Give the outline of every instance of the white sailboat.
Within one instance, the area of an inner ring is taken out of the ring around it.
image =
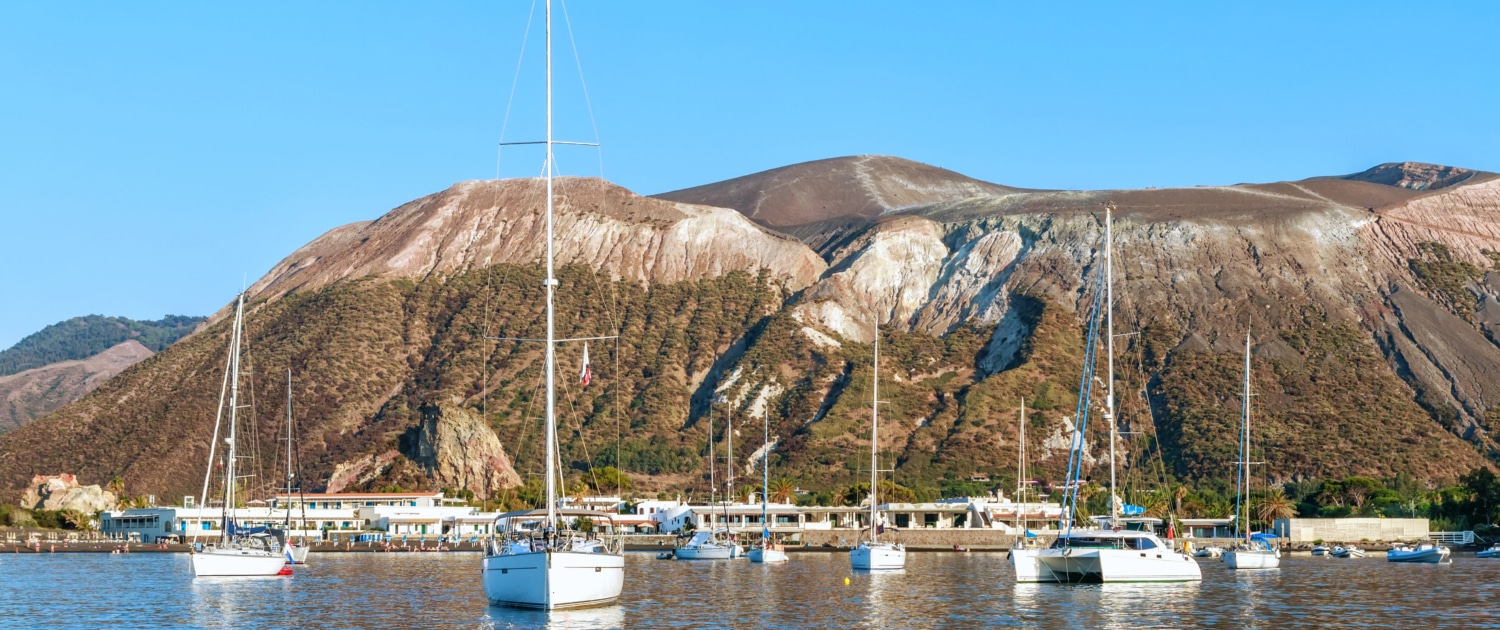
[[[545,370],[546,393],[544,462],[546,494],[546,509],[500,514],[496,520],[496,537],[491,539],[481,565],[482,586],[491,605],[549,610],[607,605],[617,601],[623,589],[625,562],[618,539],[602,540],[592,531],[579,531],[574,524],[608,522],[614,532],[612,515],[598,511],[558,509],[555,367],[554,293],[558,283],[554,274],[552,75],[551,0],[546,1],[546,235],[546,315]]]
[[[673,557],[682,560],[718,560],[733,559],[740,556],[740,549],[727,529],[712,526],[706,531],[697,531],[673,550]],[[713,410],[711,402],[708,417],[708,432],[710,483],[710,522],[714,520],[713,508],[721,505],[717,498],[716,471],[715,460],[717,455],[714,440]],[[727,523],[727,509],[725,515]]]
[[[773,540],[768,513],[769,487],[768,460],[771,449],[771,444],[769,440],[769,414],[764,414],[763,419],[764,440],[762,450],[761,467],[763,475],[763,482],[761,491],[762,499],[762,523],[763,527],[761,540],[748,554],[751,561],[757,563],[780,563],[789,560],[783,544],[778,541]]]
[[[218,542],[190,554],[190,565],[195,577],[222,576],[264,576],[291,575],[290,557],[277,547],[275,539],[263,528],[244,530],[235,523],[233,511],[236,501],[238,478],[236,474],[238,457],[237,428],[239,401],[239,369],[243,319],[244,293],[238,297],[232,329],[229,353],[226,363],[225,385],[228,392],[228,416],[224,476],[221,536]],[[224,408],[222,390],[202,496],[199,503],[206,505],[207,487],[215,467],[214,457]]]
[[[289,503],[293,490],[293,484],[297,469],[293,462],[293,441],[294,437],[292,407],[292,378],[291,369],[287,370],[287,402],[286,463],[287,467],[286,486],[286,498]],[[283,529],[286,537],[285,546],[294,564],[306,564],[310,548],[303,539],[293,543],[290,536],[291,528],[291,507],[287,504]],[[306,514],[305,499],[299,501],[302,511],[301,527],[305,530],[306,526]],[[300,495],[301,483],[298,479],[298,486]]]
[[[1116,478],[1115,453],[1118,430],[1114,413],[1113,338],[1112,208],[1107,206],[1104,241],[1105,300],[1090,314],[1088,347],[1084,371],[1080,384],[1079,417],[1069,464],[1068,489],[1060,527],[1062,531],[1052,546],[1037,552],[1030,565],[1017,561],[1016,578],[1018,582],[1177,582],[1202,580],[1201,569],[1189,555],[1175,551],[1153,532],[1128,528],[1120,513],[1120,503],[1114,495]],[[1098,321],[1100,305],[1103,311],[1108,371],[1103,420],[1109,423],[1111,516],[1094,519],[1101,524],[1108,523],[1109,528],[1074,529],[1072,525],[1078,505],[1078,489],[1082,483],[1082,458],[1086,420],[1093,382],[1092,367],[1099,338]]]
[[[1025,402],[1023,397],[1021,402],[1020,413],[1018,447],[1018,473],[1016,495],[1019,504],[1017,508],[1017,526],[1023,531],[1015,540],[1008,556],[1018,581],[1037,581],[1037,567],[1036,556],[1041,550],[1032,543],[1032,534],[1029,530],[1025,514],[1027,485],[1026,462],[1026,437]]]
[[[875,328],[875,336],[872,389],[871,462],[871,476],[869,500],[870,516],[869,537],[860,541],[850,553],[851,567],[855,570],[871,571],[904,569],[906,554],[905,546],[897,542],[878,540],[887,523],[884,516],[879,513],[878,488],[879,473],[878,446],[878,405],[879,329],[877,324]]]
[[[1249,490],[1251,478],[1249,468],[1250,411],[1251,337],[1247,331],[1245,346],[1245,359],[1242,401],[1242,423],[1240,439],[1240,463],[1237,481],[1236,529],[1243,528],[1244,536],[1234,548],[1223,553],[1222,559],[1231,569],[1263,569],[1278,568],[1281,554],[1274,542],[1274,537],[1267,534],[1256,534],[1251,532],[1250,523]]]

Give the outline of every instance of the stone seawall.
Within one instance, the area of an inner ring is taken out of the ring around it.
[[[1017,539],[1016,535],[995,530],[977,529],[907,529],[887,533],[881,538],[903,543],[909,550],[950,550],[957,546],[977,550],[1009,550]],[[848,548],[860,539],[860,530],[814,530],[803,532],[795,539],[810,547],[823,547]],[[1033,540],[1042,545],[1050,545],[1056,535],[1043,533]]]

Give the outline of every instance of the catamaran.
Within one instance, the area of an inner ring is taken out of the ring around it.
[[[238,297],[230,338],[230,345],[221,395],[200,504],[206,506],[207,491],[216,463],[214,458],[225,408],[224,401],[226,389],[228,396],[228,415],[225,459],[221,465],[224,470],[220,540],[192,553],[190,563],[194,576],[264,576],[291,575],[291,556],[278,543],[272,532],[263,527],[246,529],[237,526],[234,513],[239,478],[236,474],[238,456],[237,426],[239,403],[239,374],[243,319],[244,294]]]
[[[1231,569],[1263,569],[1278,568],[1281,554],[1275,543],[1275,536],[1267,533],[1252,533],[1250,525],[1249,487],[1251,479],[1249,467],[1250,445],[1250,417],[1251,335],[1247,332],[1245,343],[1245,358],[1242,400],[1242,422],[1240,440],[1240,459],[1237,480],[1236,530],[1243,530],[1243,538],[1234,548],[1223,553],[1222,559]]]
[[[1090,310],[1083,374],[1081,378],[1063,509],[1059,524],[1060,534],[1051,547],[1036,552],[1030,563],[1024,562],[1030,554],[1012,556],[1018,582],[1176,582],[1201,580],[1201,569],[1190,556],[1175,551],[1148,528],[1136,529],[1130,525],[1146,521],[1122,519],[1120,501],[1115,497],[1117,425],[1114,412],[1112,226],[1112,207],[1106,207],[1102,298],[1097,284],[1094,293],[1094,305]],[[1107,391],[1102,416],[1109,425],[1111,515],[1094,519],[1096,527],[1074,529],[1073,524],[1079,505],[1079,492],[1085,482],[1082,473],[1087,421],[1092,401],[1094,378],[1093,371],[1101,335],[1105,340],[1108,370],[1106,384]],[[1101,318],[1106,327],[1102,334],[1099,327]]]
[[[610,532],[616,532],[611,514],[596,511],[559,508],[556,416],[554,294],[558,283],[554,271],[554,197],[553,193],[552,54],[551,0],[546,1],[546,31],[546,260],[545,417],[545,450],[542,458],[545,471],[545,509],[504,513],[496,517],[496,533],[489,542],[480,568],[485,595],[492,605],[548,610],[607,605],[617,601],[624,585],[624,558],[619,538],[613,536],[606,540],[597,534],[597,525],[606,524]]]
[[[751,561],[757,563],[776,563],[785,562],[789,559],[783,545],[779,541],[773,540],[768,513],[769,487],[768,460],[771,449],[771,444],[769,440],[769,414],[763,414],[763,428],[764,436],[760,466],[763,474],[763,482],[761,491],[762,499],[762,516],[761,520],[763,527],[761,540],[748,554]]]
[[[871,449],[871,477],[869,498],[870,520],[868,529],[869,537],[859,542],[850,554],[851,567],[855,570],[871,571],[904,569],[906,550],[901,543],[889,541],[882,541],[878,538],[888,524],[884,516],[879,512],[878,489],[879,462],[878,457],[878,406],[879,328],[875,327],[875,337],[872,385],[872,420],[870,441]]]

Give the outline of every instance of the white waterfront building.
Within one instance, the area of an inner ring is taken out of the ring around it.
[[[663,533],[679,532],[690,524],[692,529],[702,530],[710,527],[742,533],[758,533],[765,527],[776,533],[792,533],[816,530],[858,530],[868,526],[868,507],[850,506],[798,506],[790,504],[771,504],[766,507],[766,523],[762,523],[762,508],[760,502],[689,505],[680,501],[644,501],[637,504],[636,514],[647,514],[657,522],[657,530]],[[1061,504],[1048,502],[1013,502],[1000,495],[995,496],[954,498],[922,503],[887,503],[880,506],[880,511],[889,515],[891,524],[899,529],[990,529],[1012,534],[1023,534],[1022,520],[1031,531],[1045,531],[1053,529],[1063,513]]]
[[[231,510],[232,517],[241,527],[282,526],[290,513],[290,537],[345,538],[360,532],[376,532],[391,536],[468,536],[489,534],[493,530],[494,513],[482,513],[462,500],[445,497],[441,492],[424,493],[355,493],[277,494],[268,506],[262,502]],[[187,541],[218,538],[222,531],[223,509],[218,506],[195,506],[192,497],[185,497],[183,506],[159,506],[106,512],[101,516],[100,532],[111,538],[147,542],[170,539]]]

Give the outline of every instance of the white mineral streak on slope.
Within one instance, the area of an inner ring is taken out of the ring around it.
[[[933,296],[923,307],[915,322],[914,329],[935,334],[945,334],[971,318],[990,323],[997,322],[1007,309],[1006,301],[1008,296],[1002,289],[1007,269],[1017,260],[1024,242],[1015,231],[1003,230],[980,232],[978,237],[964,243],[947,261]]]
[[[762,385],[755,398],[749,405],[748,416],[753,419],[764,419],[766,415],[768,403],[771,399],[781,394],[785,390],[782,386],[773,380]]]
[[[809,326],[802,326],[801,331],[816,347],[842,347],[841,343],[833,338]]]
[[[1070,416],[1062,416],[1062,426],[1057,427],[1042,442],[1042,453],[1037,461],[1049,461],[1055,454],[1067,458],[1073,445],[1077,429]],[[1093,466],[1097,460],[1090,452],[1088,445],[1091,439],[1085,439],[1082,451],[1084,466]]]
[[[405,204],[375,221],[336,227],[283,260],[251,287],[251,295],[277,297],[289,291],[315,289],[343,279],[374,275],[418,278],[498,263],[532,264],[543,255],[545,231],[545,189],[539,179],[462,182],[445,191]],[[586,264],[622,280],[644,283],[665,283],[714,277],[736,270],[755,271],[763,268],[793,291],[809,285],[826,269],[825,262],[799,241],[763,230],[736,211],[640,197],[622,188],[595,179],[565,178],[560,179],[555,228],[557,262]]]
[[[867,343],[873,340],[873,324],[898,322],[904,325],[926,303],[930,289],[937,280],[948,251],[942,240],[942,228],[938,223],[919,217],[904,217],[878,227],[858,252],[846,258],[843,269],[826,277],[813,287],[797,309],[802,315],[847,338]]]
[[[715,393],[722,393],[735,384],[741,378],[743,371],[742,367],[737,366],[725,380],[715,389]]]
[[[779,442],[779,439],[773,437],[769,444],[765,444],[758,448],[749,455],[747,462],[747,475],[754,475],[757,471],[761,458],[769,452],[774,452],[776,446]]]

